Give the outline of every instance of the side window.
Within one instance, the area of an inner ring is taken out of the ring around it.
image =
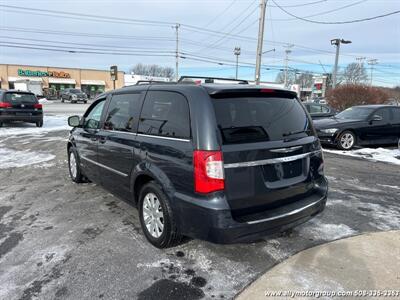
[[[316,104],[314,104],[310,106],[310,113],[321,113],[321,106]]]
[[[392,113],[393,119],[396,123],[400,123],[400,108],[392,108]]]
[[[107,116],[104,125],[104,129],[109,130],[124,131],[131,132],[133,128],[135,112],[137,112],[141,95],[141,93],[133,93],[131,94],[126,94],[114,95],[111,100],[110,104],[108,108]]]
[[[390,109],[388,108],[384,108],[377,110],[374,115],[378,115],[382,117],[382,121],[385,122],[389,122],[391,118],[391,116]]]
[[[148,93],[141,113],[138,132],[151,135],[180,138],[190,138],[190,126],[189,109],[187,101],[185,97],[178,93],[172,92],[150,91]]]
[[[310,105],[305,105],[306,110],[310,113],[311,108]]]
[[[330,109],[329,108],[325,106],[321,106],[321,109],[322,113],[329,113],[330,111]]]
[[[102,111],[105,103],[105,99],[103,100],[102,100],[94,107],[93,107],[89,113],[85,118],[84,128],[93,129],[97,129],[99,128]]]

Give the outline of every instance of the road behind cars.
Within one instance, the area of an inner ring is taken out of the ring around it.
[[[147,243],[140,228],[137,210],[94,184],[75,185],[68,178],[65,145],[68,131],[50,131],[44,134],[16,134],[15,130],[12,135],[0,135],[0,149],[7,149],[19,155],[41,154],[54,155],[52,159],[39,163],[13,168],[13,161],[8,161],[8,167],[0,169],[0,274],[0,299],[31,299],[35,296],[42,298],[84,299],[101,298],[107,299],[160,298],[170,295],[170,299],[231,298],[249,283],[274,265],[297,252],[321,243],[366,232],[385,231],[400,228],[400,208],[398,204],[400,193],[398,166],[353,159],[329,154],[325,155],[326,167],[330,188],[326,210],[313,220],[286,233],[265,238],[256,243],[228,245],[217,245],[197,240],[189,240],[177,247],[161,251]],[[70,103],[66,106],[78,106]]]

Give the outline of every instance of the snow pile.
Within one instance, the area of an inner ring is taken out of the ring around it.
[[[34,124],[28,123],[18,123],[4,124],[4,126],[0,128],[0,137],[12,136],[19,135],[42,135],[52,131],[70,130],[72,128],[68,126],[67,121],[68,117],[59,115],[57,116],[45,116],[44,119],[43,127],[39,128]]]
[[[43,98],[42,98],[38,100],[40,104],[51,104],[54,102],[47,100],[49,99]]]
[[[55,155],[44,153],[35,152],[27,150],[22,151],[5,148],[0,148],[0,169],[4,169],[16,167],[21,167],[47,162],[54,159]]]
[[[364,158],[368,160],[375,161],[384,162],[393,164],[400,165],[400,149],[395,149],[375,148],[377,149],[369,148],[364,148],[356,150],[349,151],[345,151],[328,149],[324,149],[325,152],[354,157]]]

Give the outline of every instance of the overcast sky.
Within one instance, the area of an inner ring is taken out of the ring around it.
[[[124,72],[137,63],[156,63],[161,65],[175,67],[175,31],[169,23],[180,23],[180,50],[186,58],[180,60],[180,73],[216,76],[234,76],[235,68],[231,65],[235,58],[233,50],[236,45],[241,47],[240,63],[255,64],[256,41],[258,30],[259,0],[174,0],[144,1],[80,0],[0,0],[0,4],[4,5],[38,9],[34,11],[0,7],[0,62],[22,64],[107,69],[115,63]],[[331,38],[343,38],[353,43],[341,47],[340,66],[345,67],[348,63],[356,62],[356,56],[379,59],[374,72],[375,85],[400,85],[400,14],[365,22],[340,25],[327,25],[308,23],[289,16],[274,4],[272,0],[268,0],[266,15],[264,52],[276,48],[275,52],[268,52],[263,57],[262,80],[273,81],[278,70],[284,66],[285,44],[293,44],[289,58],[289,67],[321,73],[331,71],[334,60],[334,48],[330,43]],[[344,21],[371,17],[400,10],[400,0],[274,0],[291,14],[313,20],[327,22]],[[61,15],[37,10],[51,10],[72,13],[162,22],[166,24],[145,24],[122,20],[102,20],[68,14]],[[254,79],[254,66],[248,65],[239,68],[239,77]],[[83,48],[90,52],[109,52],[115,50],[129,55],[76,53]],[[21,48],[3,47],[10,46],[71,50],[71,53]],[[215,34],[211,31],[240,35],[243,39],[227,35]],[[208,31],[199,31],[189,26],[199,27]],[[51,34],[47,31],[57,31],[61,33]],[[213,61],[225,62],[221,66]],[[198,59],[189,61],[189,57]],[[37,33],[38,29],[46,32]],[[75,36],[76,32],[84,35]]]

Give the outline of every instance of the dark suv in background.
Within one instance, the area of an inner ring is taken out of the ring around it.
[[[42,104],[39,103],[37,98],[34,93],[14,90],[0,90],[0,127],[2,127],[4,123],[7,123],[16,121],[20,121],[32,123],[35,123],[37,127],[43,127],[43,113]]]
[[[81,182],[88,179],[100,184],[112,192],[135,203],[138,207],[141,224],[146,238],[155,246],[161,248],[176,245],[183,235],[219,243],[229,243],[254,240],[270,233],[285,230],[306,221],[324,209],[327,195],[327,182],[324,176],[324,163],[320,145],[310,118],[294,93],[284,90],[277,90],[245,85],[179,84],[156,84],[132,86],[116,90],[99,96],[82,117],[74,116],[69,118],[69,125],[73,126],[67,146],[70,176],[74,182]]]
[[[60,92],[61,103],[62,102],[66,101],[70,101],[72,103],[76,103],[80,101],[80,102],[87,103],[88,99],[87,95],[82,90],[74,88],[67,88]]]

